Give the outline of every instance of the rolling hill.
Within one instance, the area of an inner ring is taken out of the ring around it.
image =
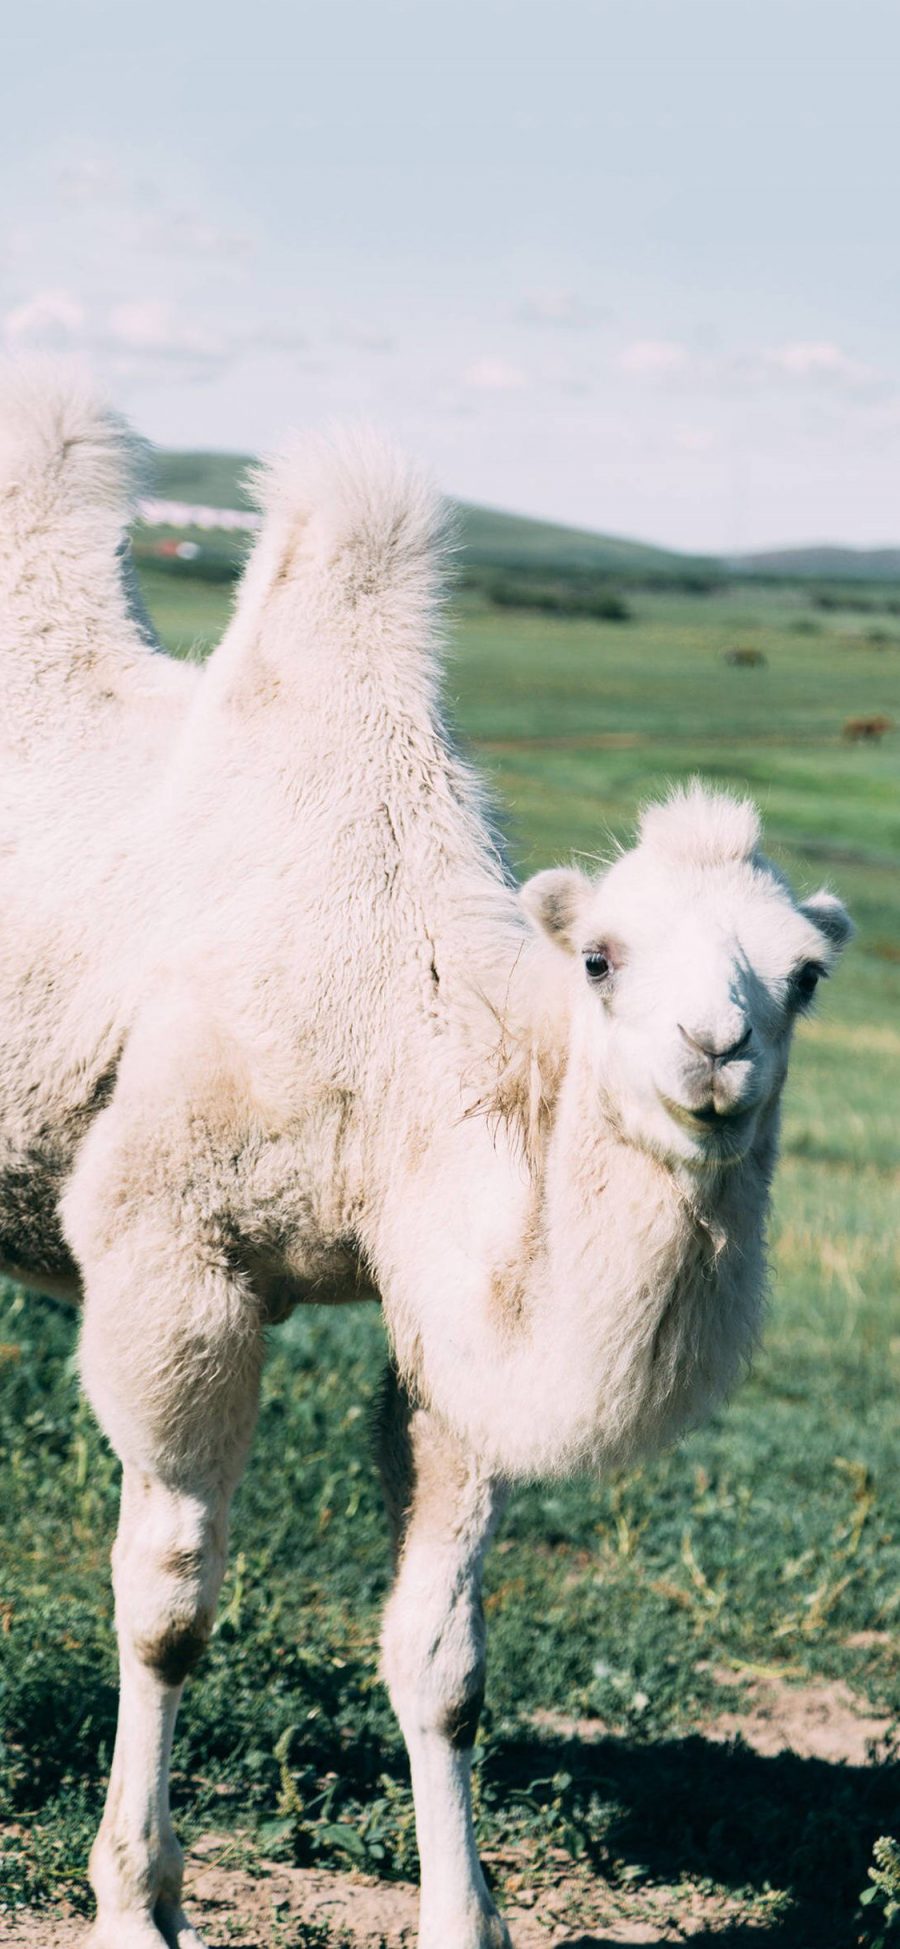
[[[835,545],[809,545],[738,556],[734,564],[743,576],[775,576],[799,580],[856,581],[900,581],[900,547],[866,549]],[[725,566],[733,567],[730,560]]]
[[[687,554],[644,543],[468,504],[459,504],[460,536],[464,560],[470,567],[658,580],[699,576],[706,580],[729,577],[840,582],[861,581],[900,582],[900,548],[859,549],[837,545],[813,545],[756,552],[725,558]],[[252,503],[242,484],[252,463],[249,456],[225,452],[156,450],[152,491],[161,498],[220,508],[250,509]]]
[[[466,504],[459,504],[460,541],[464,559],[469,565],[588,574],[663,577],[696,569],[707,576],[717,566],[707,558],[688,556],[647,544]],[[250,508],[252,503],[242,484],[252,463],[249,456],[230,453],[157,450],[152,491],[161,498],[219,508]]]

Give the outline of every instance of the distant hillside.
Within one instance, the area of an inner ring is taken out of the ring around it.
[[[795,580],[900,582],[900,548],[862,549],[822,545],[761,551],[723,559],[681,553],[656,546],[461,503],[459,511],[463,557],[467,568],[587,577],[617,577],[625,580],[674,581],[683,586],[694,578],[706,583],[728,577],[769,577]],[[159,498],[219,508],[249,509],[251,502],[241,485],[252,462],[249,456],[229,453],[157,450],[153,491]]]
[[[461,503],[458,510],[464,555],[469,563],[514,568],[542,568],[634,576],[682,576],[691,569],[708,575],[716,566],[710,559],[684,555],[646,544]]]
[[[710,559],[684,555],[650,545],[461,503],[459,511],[463,555],[467,565],[516,570],[570,572],[589,575],[664,578],[670,574],[680,578],[695,571],[705,577],[716,573],[717,565]],[[152,491],[157,498],[220,508],[248,508],[251,504],[241,485],[252,460],[247,455],[157,450]]]
[[[243,489],[242,482],[252,462],[249,456],[239,454],[196,451],[175,451],[156,449],[153,456],[152,493],[162,499],[189,502],[212,507],[247,508],[252,504]]]
[[[730,559],[724,566],[745,575],[776,576],[784,578],[841,581],[900,581],[900,548],[858,549],[835,545],[811,545],[806,547],[773,550],[745,555]]]

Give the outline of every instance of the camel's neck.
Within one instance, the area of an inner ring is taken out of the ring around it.
[[[572,1061],[561,1081],[545,1138],[525,1171],[495,1133],[493,1154],[473,1135],[468,1183],[459,1146],[453,1156],[447,1193],[460,1215],[459,1251],[448,1255],[456,1276],[447,1290],[445,1261],[432,1268],[435,1297],[416,1307],[417,1349],[424,1385],[434,1402],[501,1473],[546,1473],[587,1462],[618,1465],[654,1449],[697,1419],[730,1388],[753,1343],[763,1284],[765,1214],[774,1136],[764,1129],[748,1159],[715,1176],[680,1174],[623,1140],[599,1114],[595,1086]],[[508,1210],[510,1223],[490,1229],[489,1212]]]
[[[700,1416],[731,1384],[752,1342],[762,1285],[769,1146],[764,1134],[745,1161],[715,1174],[693,1174],[685,1167],[675,1169],[621,1139],[611,1126],[598,1133],[595,1113],[578,1076],[570,1071],[563,1084],[548,1153],[543,1209],[545,1243],[542,1262],[535,1267],[534,1317],[572,1414],[571,1436],[576,1450],[619,1461],[657,1447]],[[571,1329],[568,1365],[559,1332],[561,1308]]]

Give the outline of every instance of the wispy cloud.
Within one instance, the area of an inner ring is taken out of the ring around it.
[[[528,375],[522,368],[502,358],[486,356],[475,361],[467,367],[463,374],[463,381],[466,386],[477,390],[503,392],[523,390],[528,384]]]
[[[800,400],[806,395],[827,391],[853,408],[891,393],[894,383],[886,374],[832,338],[786,340],[772,345],[722,346],[717,350],[692,347],[677,338],[647,336],[632,340],[613,355],[613,368],[637,380],[649,381],[661,387],[670,382],[681,397],[689,389],[699,397],[736,399],[769,395],[783,407],[788,393]]]
[[[109,312],[106,323],[106,333],[112,344],[126,350],[167,359],[173,357],[220,363],[228,356],[229,348],[225,338],[179,317],[169,302],[153,297],[115,305]]]
[[[230,229],[205,220],[195,211],[164,206],[146,217],[139,226],[138,241],[143,249],[161,255],[186,256],[192,259],[217,260],[227,263],[251,258],[255,249],[255,239],[247,232]]]
[[[256,250],[256,240],[249,230],[216,221],[189,201],[174,198],[152,178],[127,174],[106,158],[88,155],[74,156],[54,172],[54,200],[69,208],[67,222],[81,231],[86,242],[103,240],[107,248],[116,241],[125,258],[149,255],[162,258],[185,259],[226,269],[249,259]]]
[[[121,303],[106,309],[87,306],[77,294],[65,289],[39,291],[7,313],[4,323],[4,335],[9,348],[48,351],[79,351],[91,356],[121,353],[151,361],[186,360],[191,363],[220,364],[230,355],[227,340],[179,315],[170,301],[149,296]]]
[[[598,321],[603,314],[575,291],[567,288],[551,288],[529,293],[520,309],[519,316],[528,323],[550,327],[578,328],[587,326]]]
[[[222,374],[244,354],[258,349],[297,355],[304,350],[304,339],[289,327],[268,324],[260,327],[204,323],[169,299],[151,295],[131,298],[108,307],[87,305],[75,292],[61,288],[39,291],[8,311],[2,323],[2,338],[8,351],[38,351],[81,355],[114,374],[192,382]]]
[[[640,377],[664,377],[681,372],[688,366],[688,349],[678,341],[647,338],[633,341],[619,353],[616,363],[623,372]]]
[[[380,355],[390,354],[396,350],[396,340],[392,335],[376,326],[356,321],[336,327],[335,336],[339,342],[364,352]]]
[[[715,451],[717,444],[715,433],[707,426],[688,424],[680,424],[674,428],[674,442],[679,451],[693,455],[705,455]]]
[[[65,348],[80,336],[85,324],[85,309],[78,298],[65,289],[50,289],[38,292],[9,311],[4,321],[5,335],[9,349],[37,347],[48,351]]]
[[[804,382],[827,382],[854,387],[880,385],[883,377],[872,366],[848,353],[832,340],[804,340],[788,342],[770,349],[764,356],[769,368],[789,379]]]
[[[56,185],[63,198],[70,204],[84,205],[115,200],[122,195],[125,184],[121,172],[104,158],[84,154],[65,161],[56,171]]]

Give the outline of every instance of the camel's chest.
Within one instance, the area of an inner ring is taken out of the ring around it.
[[[315,1303],[334,1304],[375,1296],[358,1244],[363,1204],[358,1163],[359,1137],[352,1105],[334,1096],[278,1134],[244,1148],[234,1158],[222,1187],[222,1202],[226,1212],[225,1229],[233,1240],[233,1257],[258,1299],[266,1322],[274,1323],[288,1316],[297,1306]]]

